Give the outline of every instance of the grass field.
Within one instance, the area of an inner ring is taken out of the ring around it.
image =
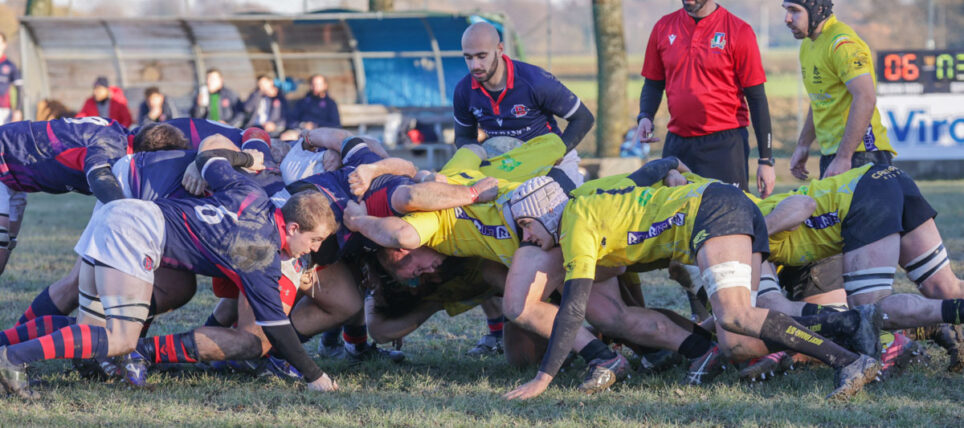
[[[10,397],[0,398],[0,426],[83,425],[140,426],[144,425],[377,426],[642,426],[663,425],[704,426],[804,426],[827,425],[890,426],[959,426],[964,424],[964,378],[944,372],[946,354],[930,346],[931,365],[912,367],[907,373],[884,384],[871,385],[851,402],[831,405],[822,398],[831,390],[832,372],[827,368],[803,369],[760,386],[738,384],[733,369],[709,387],[689,387],[677,385],[683,374],[679,369],[655,376],[634,375],[625,383],[597,396],[581,396],[575,389],[584,366],[581,362],[559,377],[544,395],[525,403],[503,401],[499,395],[533,377],[535,370],[511,369],[498,358],[477,360],[460,357],[484,331],[484,318],[478,309],[457,318],[437,315],[405,341],[408,361],[400,365],[380,362],[351,366],[341,362],[318,361],[342,386],[338,393],[320,394],[307,391],[303,385],[237,375],[214,376],[190,370],[151,374],[152,390],[131,390],[121,385],[83,381],[62,362],[36,364],[32,369],[44,399],[29,403]],[[71,249],[90,212],[93,198],[76,195],[36,195],[31,195],[24,229],[10,266],[0,281],[0,325],[11,326],[36,293],[68,270],[74,260]],[[964,206],[959,202],[963,181],[921,183],[922,189],[942,215],[937,218],[957,272],[964,271]],[[151,331],[156,334],[182,331],[202,324],[215,300],[206,283],[187,307],[159,318]],[[650,305],[669,307],[685,313],[678,287],[671,285],[662,271],[644,275],[644,292]],[[901,275],[899,289],[912,290],[910,283]],[[306,344],[313,352],[317,341]]]

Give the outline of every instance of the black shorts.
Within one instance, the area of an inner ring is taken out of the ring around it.
[[[372,180],[368,191],[364,194],[362,199],[365,203],[368,214],[377,217],[401,216],[405,214],[397,212],[391,205],[392,196],[399,186],[415,184],[414,180],[407,176],[389,175],[382,175]]]
[[[764,260],[769,256],[768,234],[764,217],[758,207],[739,189],[731,185],[720,183],[710,183],[705,190],[694,223],[693,231],[690,242],[691,251],[695,255],[706,240],[714,237],[732,235],[749,235],[752,240],[752,253],[762,253]]]
[[[844,288],[843,279],[843,256],[838,254],[803,266],[783,266],[778,275],[778,280],[781,287],[785,289],[790,300],[801,301],[809,297],[822,294]]]
[[[855,250],[895,233],[904,234],[913,230],[928,220],[936,217],[937,213],[923,197],[915,183],[905,172],[893,166],[874,165],[859,180],[855,190],[849,211],[841,225],[844,253]]]
[[[880,166],[889,166],[893,157],[892,152],[882,151],[874,151],[870,152],[855,152],[852,157],[851,168],[857,168],[870,163]],[[835,155],[822,155],[820,159],[820,177],[822,177],[829,165],[835,157]]]
[[[703,177],[710,178],[737,185],[744,191],[748,191],[748,170],[749,140],[747,128],[736,128],[696,137],[683,137],[668,131],[662,153],[662,157],[676,156],[695,173]]]

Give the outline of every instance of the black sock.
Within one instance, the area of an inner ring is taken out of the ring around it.
[[[694,332],[683,341],[678,350],[679,353],[688,359],[694,359],[703,355],[712,348],[713,344],[709,339],[702,335]]]
[[[765,343],[778,345],[816,358],[832,367],[837,368],[848,365],[857,359],[858,355],[845,349],[833,342],[812,332],[789,316],[776,311],[770,310],[761,328],[760,337]]]
[[[948,299],[942,301],[942,318],[944,322],[957,325],[962,323],[961,321],[964,316],[962,316],[962,310],[964,310],[964,300],[960,299]]]
[[[801,311],[802,316],[816,315],[824,313],[837,312],[841,312],[838,306],[827,306],[809,303],[806,303]]]
[[[579,355],[588,363],[595,359],[610,359],[616,356],[615,352],[613,351],[601,341],[597,339],[594,339],[579,351]]]
[[[341,335],[342,326],[337,326],[337,327],[327,330],[322,333],[322,338],[321,340],[324,345],[328,347],[332,347],[338,344],[339,338]]]
[[[820,313],[820,314],[801,317],[791,317],[796,321],[812,331],[820,333],[822,335],[832,337],[838,337],[850,335],[854,333],[858,327],[860,322],[860,314],[853,310],[843,312],[839,312],[833,311]]]
[[[208,318],[204,325],[204,326],[211,327],[230,327],[230,326],[222,324],[216,317],[214,313],[212,313]]]

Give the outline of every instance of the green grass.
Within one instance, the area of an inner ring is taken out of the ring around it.
[[[649,426],[656,425],[709,426],[799,426],[832,425],[888,426],[943,426],[964,424],[962,378],[942,371],[947,358],[941,350],[930,347],[931,365],[912,367],[904,376],[871,387],[846,404],[829,404],[822,397],[831,390],[832,372],[825,368],[800,370],[771,382],[753,387],[737,383],[732,369],[708,388],[678,386],[683,373],[678,369],[655,376],[633,375],[626,383],[590,398],[574,391],[583,367],[582,362],[560,375],[544,395],[525,403],[503,401],[499,395],[531,378],[536,371],[509,368],[500,358],[470,359],[461,356],[485,330],[483,314],[477,309],[453,319],[439,313],[406,340],[407,362],[400,365],[378,362],[354,366],[322,360],[318,362],[341,384],[340,392],[325,394],[308,392],[303,385],[236,375],[215,376],[192,371],[151,373],[152,389],[132,391],[123,386],[81,380],[64,362],[35,363],[33,370],[44,400],[29,403],[9,397],[0,397],[0,426],[68,425],[113,425],[400,426]],[[11,325],[37,292],[69,270],[74,258],[71,249],[90,212],[93,199],[76,195],[36,195],[31,195],[21,242],[0,282],[0,325]],[[937,218],[958,273],[964,269],[964,207],[959,202],[962,181],[920,183],[923,191],[942,214]],[[183,331],[203,323],[214,300],[206,281],[192,302],[177,312],[159,317],[151,331],[155,334]],[[668,307],[686,314],[681,294],[662,271],[644,274],[644,292],[651,305]],[[899,289],[910,292],[914,287],[901,275]],[[316,340],[305,345],[314,351]]]

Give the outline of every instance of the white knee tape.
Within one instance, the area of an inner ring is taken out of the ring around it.
[[[717,291],[728,288],[743,287],[752,292],[751,282],[752,280],[752,269],[750,265],[734,261],[730,261],[711,266],[702,273],[702,277],[708,296],[714,295]]]
[[[80,291],[79,296],[79,310],[90,316],[103,320],[105,319],[104,308],[98,297],[87,294],[83,291]]]
[[[847,295],[850,296],[886,290],[892,290],[892,286],[896,269],[895,267],[876,267],[843,274],[844,286]]]
[[[948,255],[943,243],[939,243],[938,245],[906,264],[904,267],[907,272],[907,276],[920,287],[922,283],[928,279],[949,263]]]
[[[144,323],[148,317],[150,308],[150,302],[127,297],[111,296],[105,296],[101,298],[106,319],[118,319],[127,321]]]

